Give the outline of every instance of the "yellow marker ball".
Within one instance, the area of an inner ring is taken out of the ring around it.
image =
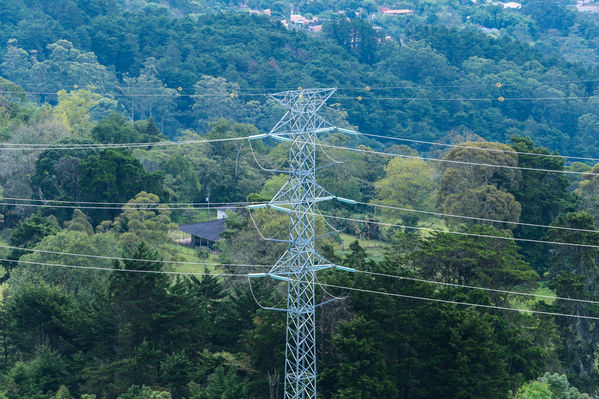
[[[77,89],[79,87],[77,86],[79,85],[75,84],[74,83],[73,88]]]
[[[178,91],[182,91],[184,89],[182,87],[178,87],[177,89]]]
[[[366,91],[370,91],[371,89],[371,87],[370,86],[366,86],[365,89]]]
[[[357,99],[358,101],[362,101],[363,97],[362,96],[358,96]]]
[[[496,85],[496,87],[501,88],[502,87],[502,83],[501,82],[497,82]]]
[[[299,93],[298,98],[302,99],[304,97],[302,96],[304,95],[300,94]]]
[[[506,99],[504,97],[500,96],[498,99],[498,101],[502,102]]]
[[[236,97],[235,96],[235,93],[231,93],[230,96],[232,98]]]
[[[300,91],[304,89],[300,86],[296,89]]]

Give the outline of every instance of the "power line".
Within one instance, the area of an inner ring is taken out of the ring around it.
[[[361,101],[365,100],[386,101],[429,101],[433,102],[437,101],[448,102],[454,101],[467,102],[489,102],[520,101],[562,101],[591,99],[594,96],[557,96],[535,97],[456,97],[452,98],[434,97],[425,97],[373,96],[341,96],[337,95],[330,98],[340,100],[352,100]],[[151,97],[164,98],[169,97],[173,99],[178,98],[217,98],[228,99],[245,96],[254,97],[268,97],[269,93],[265,92],[259,93],[237,90],[235,90],[230,93],[216,94],[188,94],[179,92],[167,93],[150,93],[146,92],[130,93],[95,93],[107,97],[121,97],[125,98],[142,97],[146,98]],[[58,92],[8,91],[0,91],[0,94],[19,94],[34,95],[59,96]],[[164,90],[164,88],[143,88],[150,90]],[[420,87],[413,87],[410,89],[417,89]]]
[[[364,133],[355,131],[355,134],[364,136],[396,141],[407,142],[418,144],[422,144],[455,148],[460,148],[479,151],[489,152],[493,152],[522,155],[543,157],[544,158],[551,158],[574,159],[592,161],[599,161],[599,158],[581,157],[571,156],[556,154],[548,154],[525,152],[510,150],[506,150],[491,148],[468,146],[460,144],[452,144],[428,141],[404,138],[390,136],[386,136],[378,134]],[[484,143],[491,143],[489,142],[481,142]]]
[[[498,82],[488,82],[461,84],[421,84],[413,82],[408,82],[407,84],[395,86],[358,85],[338,87],[338,91],[378,91],[404,89],[411,90],[415,90],[425,88],[487,88],[495,90],[505,86],[516,86],[521,84],[501,80]],[[95,93],[106,96],[113,95],[130,97],[132,93],[126,91],[134,91],[133,96],[140,96],[145,95],[144,91],[163,90],[168,90],[173,93],[156,94],[160,96],[203,97],[230,97],[230,93],[216,94],[188,94],[182,92],[196,91],[195,87],[184,86],[172,87],[167,86],[155,87],[117,87],[122,93],[110,92],[112,93]],[[253,88],[248,87],[237,90],[232,90],[232,92],[239,95],[243,94],[250,95],[267,95],[266,92],[296,90],[296,87],[279,87],[275,88],[257,87]],[[23,94],[23,92],[27,94],[56,95],[58,91],[63,90],[93,90],[93,87],[86,87],[74,85],[57,90],[57,92],[47,92],[7,91],[0,92],[10,94]],[[537,80],[538,83],[546,85],[553,85],[575,83],[588,83],[599,82],[599,79],[577,79],[575,80],[553,80],[549,81]],[[18,86],[43,86],[43,83],[14,83]]]
[[[430,301],[458,305],[488,308],[499,310],[504,310],[521,312],[533,314],[538,314],[599,320],[599,317],[586,316],[552,312],[548,312],[497,306],[446,300],[433,298],[429,298],[400,294],[371,290],[341,286],[319,282],[320,285],[332,288],[334,288],[397,297]],[[199,276],[243,277],[248,277],[248,274],[225,273],[208,273],[186,272],[147,270],[125,269],[75,265],[70,265],[41,262],[10,260],[12,259],[0,259],[0,261],[16,262],[26,264],[74,269],[117,272],[124,272],[144,274],[188,275]],[[157,263],[157,261],[145,259],[144,261]],[[565,298],[571,300],[570,298]]]
[[[211,139],[192,140],[182,141],[165,141],[138,143],[99,144],[92,143],[86,144],[39,144],[17,143],[0,143],[0,151],[36,150],[73,150],[90,149],[133,148],[156,147],[173,146],[214,143],[219,142],[242,141],[253,138],[250,136],[244,136],[242,137],[219,138]]]
[[[322,285],[332,288],[342,289],[359,292],[395,297],[427,301],[464,306],[478,307],[497,310],[518,312],[522,313],[535,314],[564,317],[568,317],[595,320],[599,320],[599,317],[579,315],[575,314],[562,313],[542,311],[526,309],[522,309],[492,305],[480,304],[458,301],[424,297],[402,294],[379,291],[359,288],[347,287],[324,283]]]
[[[134,97],[155,97],[162,98],[169,97],[176,98],[180,97],[203,98],[234,98],[240,95],[254,97],[264,97],[268,95],[267,93],[254,93],[235,91],[230,93],[216,94],[190,94],[182,93],[178,91],[173,93],[150,93],[146,92],[128,93],[118,93],[114,92],[106,93],[101,93],[94,91],[91,92],[107,98],[114,97],[123,97],[127,98]],[[66,89],[61,89],[55,92],[50,92],[18,91],[2,91],[0,88],[0,94],[17,94],[34,95],[59,96],[58,91],[64,90]],[[144,89],[159,90],[164,90],[164,88],[146,88]],[[73,94],[73,89],[68,89],[71,90],[68,94]],[[86,90],[85,88],[77,88],[77,91],[81,89]]]
[[[444,102],[460,101],[461,102],[498,102],[500,103],[512,101],[564,101],[590,99],[595,96],[570,96],[548,97],[483,97],[475,98],[477,97],[467,98],[469,97],[444,98],[436,97],[438,98],[416,97],[393,97],[389,96],[385,97],[364,97],[360,96],[356,97],[346,96],[337,96],[332,99],[347,100],[356,100],[361,101],[365,100],[384,101],[429,101],[433,102],[437,101]]]
[[[526,167],[506,165],[492,164],[481,163],[437,158],[408,155],[378,151],[370,149],[366,149],[354,148],[323,143],[322,146],[330,148],[354,152],[363,153],[410,159],[417,159],[443,163],[447,163],[463,165],[487,167],[503,168],[507,169],[518,170],[533,171],[549,173],[557,173],[574,175],[593,176],[599,176],[599,173],[574,171]]]
[[[599,245],[572,243],[557,241],[549,241],[516,237],[498,236],[474,233],[454,231],[437,229],[425,227],[412,226],[374,221],[367,220],[363,219],[349,218],[333,215],[319,214],[319,216],[340,220],[371,224],[408,229],[425,231],[448,234],[459,235],[472,237],[496,239],[511,241],[511,240],[516,241],[528,242],[554,245],[578,247],[599,249]]]
[[[122,269],[118,268],[99,267],[91,266],[71,265],[51,263],[27,261],[22,260],[0,259],[0,262],[11,262],[36,265],[65,268],[80,269],[102,271],[127,272],[145,274],[154,274],[177,275],[211,276],[243,277],[247,277],[247,274],[225,273],[208,273],[186,272],[167,271],[157,270]],[[146,259],[146,261],[156,263],[156,261]]]
[[[564,313],[549,312],[533,310],[472,303],[466,302],[423,297],[365,289],[335,285],[321,282],[319,284],[326,287],[346,290],[380,295],[427,301],[465,306],[479,307],[505,311],[512,311],[524,313],[577,318],[599,320],[599,317],[581,315]],[[225,273],[208,273],[186,272],[151,270],[143,270],[99,267],[61,264],[40,262],[18,261],[7,259],[0,259],[0,261],[5,261],[42,266],[65,268],[83,270],[118,272],[145,274],[179,275],[186,276],[192,275],[197,276],[241,277],[248,277],[248,274]],[[156,261],[146,259],[145,261],[157,263]]]
[[[507,224],[530,227],[553,229],[560,230],[593,233],[599,233],[598,230],[575,228],[570,227],[556,226],[537,224],[504,220],[493,219],[451,214],[431,211],[426,211],[402,207],[381,204],[356,201],[356,204],[374,207],[401,211],[406,212],[417,213],[437,216],[442,217],[458,218],[463,219],[496,223]]]
[[[248,138],[248,144],[252,154],[254,161],[258,167],[264,171],[274,173],[288,173],[289,171],[280,170],[283,165],[284,163],[283,161],[276,169],[272,169],[264,167],[258,159],[256,155],[252,144],[252,140]]]
[[[445,85],[424,85],[415,83],[411,86],[404,85],[402,86],[361,86],[343,87],[339,88],[340,91],[345,90],[362,90],[366,91],[375,90],[410,89],[429,88],[468,88],[477,87],[500,88],[504,86],[512,86],[520,84],[518,83],[511,83],[502,81],[502,82],[487,83],[467,84]],[[582,83],[599,82],[599,79],[590,79],[588,80],[575,80],[553,81],[537,81],[538,83],[545,84],[555,84],[578,83]]]
[[[88,254],[77,253],[56,251],[36,249],[34,248],[25,248],[7,245],[0,245],[0,248],[10,249],[27,252],[38,253],[76,257],[125,261],[146,262],[150,262],[168,264],[188,265],[209,266],[219,266],[242,267],[270,267],[270,265],[248,264],[235,264],[219,263],[197,262],[180,261],[158,260],[151,260],[135,258]]]
[[[209,207],[207,203],[191,203],[187,202],[175,203],[139,203],[117,202],[68,201],[62,200],[44,200],[20,198],[8,197],[1,200],[18,201],[14,203],[0,202],[0,206],[46,207],[51,208],[55,208],[113,210],[208,210],[220,207],[225,207],[228,209],[247,209],[247,205],[265,205],[265,202],[220,202],[210,203]],[[496,219],[477,217],[422,210],[410,208],[367,202],[356,201],[352,200],[358,205],[361,205],[404,212],[415,213],[437,216],[503,224],[568,231],[592,233],[599,233],[597,230],[538,224]],[[18,202],[44,202],[41,204],[24,204]],[[119,205],[117,206],[105,206],[103,205]],[[188,206],[190,205],[202,205],[200,206]]]
[[[593,304],[599,304],[599,301],[580,299],[547,295],[515,291],[482,287],[455,283],[442,282],[433,280],[429,280],[418,278],[388,274],[354,269],[356,273],[359,273],[377,276],[424,283],[446,286],[491,292],[501,293],[505,294],[526,296],[538,298],[586,303]]]
[[[538,294],[507,290],[490,288],[454,283],[449,283],[432,280],[428,280],[419,278],[414,278],[382,273],[366,271],[357,269],[353,269],[355,272],[378,276],[421,282],[423,282],[440,285],[464,288],[509,294],[535,297],[547,299],[557,299],[561,300],[597,304],[599,304],[599,301],[588,300],[562,297]],[[263,239],[267,240],[263,235],[252,216],[252,220],[255,228]],[[324,221],[328,224],[328,222],[325,217]],[[250,214],[251,217],[251,211],[247,210]],[[329,224],[331,228],[335,229]],[[329,296],[333,296],[330,293]]]
[[[136,148],[154,146],[171,146],[195,144],[201,144],[217,142],[237,141],[250,140],[261,135],[227,138],[198,140],[175,142],[168,141],[152,143],[105,144],[95,144],[91,146],[87,144],[81,145],[73,144],[66,147],[53,147],[50,145],[42,145],[31,147],[24,147],[30,144],[12,144],[10,145],[22,147],[5,147],[0,144],[0,151],[5,150],[13,151],[20,150],[65,150],[88,149],[121,148]],[[476,166],[504,168],[508,169],[532,171],[551,173],[572,174],[590,176],[599,176],[599,173],[561,170],[526,167],[506,165],[491,164],[452,160],[401,154],[390,153],[368,149],[363,149],[320,143],[319,146],[324,147],[362,153],[373,153],[371,154],[412,159],[419,159],[437,162]]]
[[[557,245],[575,246],[593,248],[599,248],[599,245],[559,242],[513,237],[505,237],[443,230],[424,227],[411,226],[354,218],[348,218],[339,216],[323,214],[316,215],[340,220],[374,224],[387,226],[428,231],[434,232],[491,238]],[[356,204],[389,209],[408,212],[412,212],[431,215],[497,223],[519,225],[531,227],[552,229],[566,231],[593,233],[599,233],[597,230],[575,228],[559,226],[553,226],[503,220],[491,219],[449,214],[437,212],[427,211],[355,201]],[[0,205],[11,206],[57,208],[103,210],[207,210],[215,208],[206,206],[200,207],[147,207],[143,208],[135,207],[111,207],[67,205],[35,204],[9,203],[0,202]],[[248,209],[248,207],[243,205],[228,205],[227,208],[238,209]],[[256,205],[266,205],[266,203],[253,203]],[[27,250],[22,248],[16,248],[20,249]]]
[[[90,204],[105,205],[129,205],[133,206],[138,205],[144,206],[145,205],[155,205],[180,206],[209,205],[205,202],[164,202],[166,203],[158,202],[113,202],[91,201],[60,200],[48,199],[33,199],[9,197],[2,197],[1,200],[22,201],[36,202],[66,204],[82,204],[86,205]],[[236,205],[241,205],[258,204],[263,203],[256,201],[239,201],[235,202],[210,202],[210,205],[219,205],[223,206]]]
[[[98,210],[144,210],[148,211],[173,210],[211,210],[219,207],[209,206],[196,207],[182,206],[181,207],[175,206],[169,206],[153,205],[147,206],[143,204],[136,204],[139,206],[113,206],[115,207],[107,206],[92,206],[66,205],[44,204],[13,203],[5,202],[0,202],[0,206],[34,207],[49,208],[83,209]],[[227,205],[226,209],[244,209],[247,207],[240,205]]]

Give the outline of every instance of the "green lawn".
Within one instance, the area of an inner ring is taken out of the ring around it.
[[[172,244],[167,248],[171,254],[176,254],[177,261],[185,262],[206,263],[219,263],[218,256],[214,254],[210,254],[209,258],[200,260],[197,255],[195,250],[189,247],[176,244]],[[208,265],[179,264],[175,264],[170,270],[186,273],[210,273],[221,272],[223,271],[221,267],[216,267]]]
[[[358,239],[360,246],[365,249],[370,258],[376,261],[382,261],[386,252],[390,248],[390,244],[383,242],[384,241]],[[356,240],[356,237],[348,234],[340,233],[340,237],[342,241],[340,245],[339,252],[343,254],[349,253],[350,249],[350,245]]]
[[[511,300],[509,301],[511,306],[515,308],[522,309],[531,309],[535,303],[542,301],[549,305],[553,304],[555,300],[554,298],[556,294],[546,286],[546,282],[540,282],[540,286],[533,293],[537,295],[544,295],[550,297],[550,298],[513,295]],[[520,300],[516,300],[516,296],[518,298],[523,298]],[[517,288],[512,291],[519,291]]]

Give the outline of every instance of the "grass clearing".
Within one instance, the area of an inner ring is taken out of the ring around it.
[[[547,287],[547,281],[542,281],[537,289],[531,293],[538,295],[548,296],[550,298],[542,297],[536,297],[513,295],[509,303],[514,308],[520,309],[531,310],[537,302],[544,302],[549,305],[554,304],[556,294],[552,290]],[[514,291],[519,291],[518,289],[514,289]],[[522,298],[519,300],[516,298]]]
[[[366,252],[370,258],[377,262],[383,260],[386,252],[390,247],[390,244],[382,241],[376,240],[357,239],[360,245]],[[340,245],[339,252],[342,254],[346,254],[350,252],[350,245],[357,240],[355,236],[343,233],[339,234],[342,242]]]

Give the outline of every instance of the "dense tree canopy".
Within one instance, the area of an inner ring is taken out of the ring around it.
[[[289,179],[289,142],[245,139],[271,130],[286,111],[266,94],[301,87],[337,87],[319,113],[331,124],[370,135],[320,132],[316,151],[316,180],[335,200],[318,202],[312,209],[325,215],[315,217],[316,249],[331,262],[357,271],[322,270],[316,282],[317,320],[318,395],[324,399],[375,398],[545,399],[594,397],[599,393],[598,359],[599,237],[595,230],[599,219],[597,61],[599,22],[566,2],[527,0],[519,10],[485,2],[437,0],[388,3],[376,0],[249,0],[242,5],[223,0],[0,0],[0,260],[4,273],[0,279],[0,397],[42,399],[246,399],[283,397],[286,315],[266,309],[285,307],[288,286],[279,280],[246,276],[266,271],[287,249],[288,215],[272,209],[246,209],[247,202],[269,202]],[[216,243],[189,248],[190,239],[177,226],[211,220],[226,213],[225,229]],[[290,11],[312,21],[309,27],[291,22]],[[405,10],[385,15],[385,7]],[[270,17],[253,13],[269,8]]]

